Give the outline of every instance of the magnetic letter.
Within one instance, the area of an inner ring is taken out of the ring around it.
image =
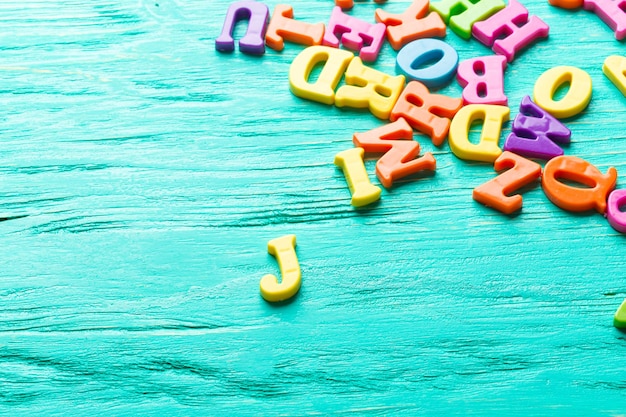
[[[359,57],[355,57],[350,63],[345,74],[345,85],[339,88],[336,93],[335,100],[335,106],[340,107],[367,108],[377,117],[381,119],[388,119],[392,109],[401,93],[404,87],[404,76],[390,76],[384,73],[365,66]]]
[[[297,293],[301,285],[301,272],[298,260],[295,252],[296,240],[296,235],[287,235],[268,242],[268,252],[277,259],[281,273],[282,280],[279,284],[276,276],[269,274],[264,276],[260,282],[260,289],[262,297],[267,301],[272,302],[283,301],[292,297]]]
[[[354,56],[351,52],[334,48],[323,46],[311,46],[300,52],[293,61],[290,67],[289,76],[290,88],[293,94],[302,98],[327,104],[333,104],[335,99],[335,89],[350,62]],[[308,81],[311,72],[316,65],[321,62],[325,62],[324,66],[316,82],[312,84]]]
[[[626,96],[626,57],[618,56],[608,56],[605,61],[602,68],[603,72],[616,87],[621,91],[624,96]]]
[[[393,109],[391,113],[390,120],[395,121],[402,117],[406,119],[413,128],[429,135],[436,146],[440,146],[443,142],[448,133],[450,126],[450,120],[461,108],[463,104],[462,99],[436,94],[431,94],[425,85],[416,81],[413,81],[408,83]]]
[[[457,113],[451,123],[449,135],[449,142],[452,152],[458,157],[462,159],[489,162],[495,161],[502,152],[498,145],[501,131],[501,125],[509,119],[509,108],[504,106],[484,105],[471,104],[464,107]],[[480,140],[479,144],[474,144],[469,141],[469,131],[473,122],[481,120],[483,124]]]
[[[372,184],[369,179],[363,162],[364,152],[364,148],[353,148],[341,152],[336,155],[334,161],[335,165],[342,169],[352,195],[351,204],[355,207],[361,207],[372,203],[379,200],[381,192],[380,188]]]
[[[239,40],[239,50],[242,52],[261,55],[265,53],[264,36],[268,21],[269,11],[268,7],[262,3],[254,1],[240,1],[231,4],[228,9],[227,13],[221,34],[215,41],[216,50],[223,52],[230,52],[234,50],[234,40],[232,36],[236,23],[242,20],[248,20],[248,26],[245,36]]]
[[[471,38],[472,27],[475,22],[485,19],[506,6],[503,0],[442,0],[435,2],[430,2],[430,10],[437,12],[457,35],[465,39]]]
[[[379,9],[375,10],[376,21],[383,23],[387,26],[387,37],[393,49],[398,50],[411,41],[423,38],[441,37],[445,37],[446,33],[446,27],[441,17],[436,13],[429,12],[429,0],[414,0],[404,13],[398,15],[389,13]]]
[[[399,118],[396,122],[362,133],[354,133],[353,140],[354,145],[362,148],[369,153],[385,153],[376,163],[376,174],[383,185],[388,189],[392,186],[394,180],[426,170],[434,171],[436,167],[436,160],[430,152],[419,158],[420,146],[413,138],[413,130],[404,118]]]
[[[434,39],[420,39],[409,43],[402,48],[397,55],[396,62],[396,66],[397,72],[404,74],[407,78],[421,82],[430,88],[437,88],[446,84],[453,78],[457,68],[458,62],[458,52],[448,44],[440,40]],[[425,68],[420,68],[425,64],[437,59],[435,63]]]
[[[539,178],[541,174],[541,165],[510,152],[505,151],[496,160],[493,168],[497,171],[507,170],[496,177],[473,190],[473,199],[485,205],[498,210],[506,214],[510,214],[522,208],[523,201],[522,196],[518,194],[511,196],[508,195],[520,188],[531,183]]]
[[[354,0],[335,0],[335,4],[343,9],[351,9],[354,5]],[[387,0],[375,0],[376,3],[382,3],[386,1]]]
[[[545,159],[547,160],[563,154],[563,150],[554,142],[565,143],[570,143],[571,131],[557,119],[531,101],[530,96],[525,96],[522,100],[520,107],[520,112],[513,121],[512,132],[508,137],[504,146],[504,150],[513,152],[527,157]]]
[[[495,53],[505,56],[509,62],[513,61],[516,53],[538,39],[547,37],[549,32],[549,26],[537,16],[528,17],[528,10],[516,0],[509,0],[509,5],[486,20],[474,24],[472,31],[474,37],[487,46],[493,46],[492,49]]]
[[[548,0],[551,5],[562,8],[567,9],[572,9],[579,8],[583,6],[584,0]]]
[[[359,52],[361,59],[366,62],[373,62],[376,60],[385,38],[386,27],[383,23],[372,24],[343,13],[340,7],[335,6],[333,9],[329,23],[323,38],[323,44],[332,47],[338,48],[340,43],[338,35],[341,37],[341,44],[348,49]]]
[[[590,210],[595,208],[599,213],[604,214],[608,195],[614,189],[618,173],[614,167],[609,168],[606,175],[602,174],[595,166],[584,160],[573,156],[560,156],[550,160],[545,166],[542,178],[542,187],[547,197],[557,206],[565,210],[578,212]],[[573,181],[584,185],[590,188],[581,188],[563,184],[559,179]]]
[[[504,92],[504,71],[507,65],[505,57],[496,55],[487,56],[469,59],[461,62],[458,67],[457,74],[457,78],[460,85],[464,87],[462,95],[465,104],[482,104],[507,105],[507,98]]]
[[[321,45],[325,27],[323,23],[311,24],[304,22],[293,20],[293,7],[286,5],[277,5],[275,8],[267,30],[265,41],[268,46],[276,51],[280,51],[284,49],[284,39],[296,43],[310,46],[315,45]]]
[[[614,318],[613,323],[616,328],[621,329],[626,329],[626,300],[624,300],[616,312],[614,316]]]
[[[626,36],[626,12],[624,2],[623,0],[584,0],[584,9],[594,11],[615,33],[615,38],[618,40],[623,40]]]
[[[534,102],[542,108],[550,113],[558,119],[571,117],[579,113],[585,109],[591,99],[592,91],[592,80],[588,73],[576,67],[566,66],[558,66],[550,69],[543,73],[536,81],[533,92],[534,96]],[[553,97],[559,87],[565,83],[569,83],[569,89],[565,97],[558,101],[554,101]]]
[[[626,206],[626,190],[622,189],[619,190],[615,190],[610,193],[606,210],[606,215],[610,225],[616,230],[622,233],[626,233],[626,212],[622,211],[620,208]]]

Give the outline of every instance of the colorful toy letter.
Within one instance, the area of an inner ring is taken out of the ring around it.
[[[486,46],[492,46],[492,50],[496,53],[505,56],[509,62],[513,61],[516,53],[538,39],[547,37],[549,32],[549,26],[537,16],[528,17],[528,11],[522,4],[515,0],[509,0],[509,5],[486,20],[475,23],[472,29],[472,35]],[[507,36],[502,39],[501,36]]]
[[[471,38],[472,28],[475,22],[485,19],[506,6],[503,0],[441,0],[439,1],[430,3],[430,9],[438,13],[456,34],[464,39]]]
[[[340,7],[334,7],[326,30],[323,39],[323,44],[331,47],[338,48],[340,43],[348,49],[358,52],[362,60],[366,62],[373,62],[376,60],[385,38],[386,27],[383,23],[372,24],[343,13]],[[341,36],[341,40],[337,36]]]
[[[293,94],[302,98],[327,104],[333,104],[335,99],[335,90],[347,67],[354,56],[351,52],[325,46],[312,46],[305,49],[297,55],[290,66],[289,75],[290,88]],[[325,62],[324,66],[317,80],[313,83],[309,83],[308,79],[314,67],[320,62]]]
[[[457,72],[457,79],[460,85],[464,87],[462,95],[464,104],[489,104],[506,106],[508,101],[504,91],[504,71],[507,65],[506,57],[497,55],[487,56],[469,59],[461,62],[458,67]]]
[[[335,0],[335,4],[343,9],[351,9],[354,5],[354,0]],[[375,0],[376,3],[382,3],[386,1],[387,0]]]
[[[621,91],[624,96],[626,96],[626,57],[620,56],[608,56],[605,60],[602,68],[603,72],[616,87]]]
[[[579,113],[585,109],[591,99],[592,91],[592,80],[588,73],[578,68],[570,66],[558,66],[545,71],[536,81],[533,92],[534,96],[534,102],[539,106],[550,113],[555,117],[560,119],[571,117]],[[553,97],[557,90],[563,83],[569,83],[569,89],[566,95],[560,101],[554,101]]]
[[[364,148],[353,148],[341,152],[336,155],[334,161],[335,165],[342,169],[352,195],[351,204],[355,207],[361,207],[372,203],[380,199],[381,189],[370,182],[363,162],[364,152]]]
[[[419,39],[409,43],[402,48],[397,55],[396,64],[397,72],[404,74],[407,78],[421,82],[429,88],[436,88],[441,87],[446,84],[453,78],[457,68],[459,58],[456,50],[446,43],[437,39]],[[435,60],[437,61],[431,65],[423,68],[423,64],[430,63]]]
[[[518,194],[511,196],[508,195],[524,186],[529,184],[538,179],[541,175],[541,166],[538,164],[513,153],[504,151],[496,160],[494,164],[495,171],[508,170],[473,190],[473,199],[481,203],[498,210],[506,214],[510,214],[521,209],[523,201],[522,196]]]
[[[573,9],[583,7],[584,1],[585,0],[548,0],[551,5],[562,8],[567,9]]]
[[[269,241],[267,251],[277,259],[282,277],[282,281],[279,284],[277,277],[270,274],[263,276],[260,282],[260,291],[262,296],[266,301],[273,302],[277,302],[286,300],[294,296],[300,288],[301,284],[301,271],[295,251],[296,239],[296,235],[288,235]]]
[[[402,117],[406,119],[413,128],[429,135],[436,146],[440,146],[443,142],[447,135],[450,127],[450,119],[461,109],[463,102],[461,98],[452,98],[447,96],[436,94],[431,94],[425,85],[416,81],[411,81],[407,85],[401,95],[393,109],[390,116],[390,121],[395,121]]]
[[[216,50],[223,52],[230,52],[234,50],[234,40],[232,36],[236,23],[242,20],[248,20],[248,26],[245,36],[239,40],[239,49],[241,52],[260,55],[265,53],[265,49],[264,36],[268,21],[269,11],[268,7],[262,3],[254,1],[240,1],[231,4],[227,12],[221,34],[215,41]]]
[[[389,13],[379,9],[375,10],[376,21],[387,25],[387,38],[393,49],[398,50],[409,42],[422,38],[445,37],[446,33],[446,26],[439,14],[435,13],[429,12],[429,0],[414,0],[404,13],[398,15]]]
[[[621,189],[612,191],[608,198],[606,213],[607,219],[610,225],[616,230],[622,233],[626,233],[626,212],[622,211],[622,207],[626,206],[626,190]]]
[[[458,111],[451,123],[449,134],[449,142],[452,152],[458,157],[462,159],[489,162],[493,162],[499,157],[502,152],[498,145],[501,131],[501,125],[509,119],[509,107],[503,106],[469,104]],[[483,121],[483,126],[479,143],[475,144],[471,143],[469,139],[469,131],[474,121]]]
[[[385,153],[376,163],[376,173],[380,181],[386,188],[390,188],[397,179],[426,170],[434,171],[436,167],[436,160],[430,152],[419,158],[420,146],[413,138],[413,130],[404,118],[399,118],[396,122],[362,133],[354,133],[353,142],[355,146],[363,148],[366,153]]]
[[[563,155],[563,150],[554,142],[565,143],[570,143],[571,131],[557,119],[531,101],[530,96],[525,96],[522,100],[520,107],[520,112],[513,121],[512,132],[508,137],[504,146],[504,150],[513,152],[527,157],[544,159],[548,160],[557,156]]]
[[[393,108],[404,87],[405,78],[401,75],[395,76],[390,76],[384,73],[365,66],[359,57],[355,57],[350,63],[345,74],[345,85],[338,89],[335,96],[335,106],[340,107],[367,108],[377,117],[383,119],[388,119]]]
[[[594,11],[615,33],[615,38],[618,40],[623,40],[626,36],[626,12],[623,0],[584,0],[584,9]]]
[[[609,193],[614,189],[618,173],[614,167],[609,168],[606,175],[602,174],[597,168],[585,160],[571,156],[560,156],[550,160],[545,166],[542,178],[542,187],[547,197],[557,206],[565,210],[577,212],[595,209],[601,214],[605,213]],[[590,188],[581,188],[563,184],[559,179],[573,181],[584,185]]]
[[[616,312],[614,316],[614,326],[619,329],[626,329],[626,300],[624,300],[624,301],[620,306]]]
[[[284,39],[295,43],[307,45],[321,45],[325,29],[324,23],[312,24],[304,22],[293,20],[293,7],[286,5],[277,5],[274,10],[273,14],[268,27],[265,39],[266,45],[275,50],[280,51],[284,49]]]

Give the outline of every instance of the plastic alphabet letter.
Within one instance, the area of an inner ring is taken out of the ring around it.
[[[583,7],[584,0],[548,0],[551,5],[562,8],[567,9],[574,9],[578,8]]]
[[[461,98],[452,98],[447,96],[436,94],[431,94],[427,88],[421,82],[413,81],[408,83],[393,109],[391,113],[390,120],[395,121],[402,117],[415,129],[429,135],[436,146],[440,146],[444,141],[448,133],[450,126],[450,119],[461,109],[463,102]]]
[[[498,55],[487,56],[474,58],[462,61],[458,66],[457,75],[457,79],[460,85],[464,87],[462,95],[465,104],[480,104],[507,105],[507,98],[504,92],[504,71],[507,65],[506,58]]]
[[[534,102],[539,106],[550,113],[555,117],[560,119],[571,117],[579,113],[585,109],[591,99],[592,91],[592,80],[588,73],[576,67],[568,66],[558,66],[545,71],[536,81],[533,92],[534,98]],[[553,97],[560,86],[569,82],[569,89],[566,95],[560,101],[554,101]]]
[[[626,57],[613,55],[606,58],[602,68],[603,72],[616,87],[621,91],[624,96],[626,96]]]
[[[622,233],[626,233],[626,213],[620,209],[626,205],[626,190],[621,189],[612,191],[608,198],[606,213],[607,219],[610,225],[616,230]]]
[[[260,291],[262,296],[266,301],[273,302],[277,302],[286,300],[294,296],[300,288],[301,284],[301,271],[295,251],[296,239],[296,235],[288,235],[268,241],[268,252],[277,259],[281,273],[282,280],[279,284],[276,276],[270,274],[263,276],[260,282]]]
[[[483,105],[472,104],[464,107],[457,113],[451,123],[449,135],[449,142],[452,152],[458,157],[462,159],[489,162],[494,162],[500,155],[502,151],[498,146],[501,130],[501,125],[509,119],[509,108],[505,106]],[[473,122],[479,120],[483,120],[483,125],[480,140],[478,144],[474,144],[469,141],[469,132]]]
[[[559,156],[548,161],[544,168],[542,179],[542,187],[547,197],[557,206],[565,210],[577,212],[595,209],[601,214],[605,213],[609,193],[614,189],[618,173],[614,167],[609,168],[606,175],[602,174],[596,167],[583,159],[571,156]],[[572,181],[585,185],[590,188],[581,188],[568,185],[558,181],[560,179]]]
[[[626,329],[626,300],[624,300],[624,301],[620,306],[616,312],[614,316],[614,322],[613,322],[615,327],[621,329]]]
[[[335,48],[339,47],[340,41],[337,35],[341,36],[341,44],[348,49],[358,52],[362,60],[366,62],[374,62],[377,58],[385,38],[386,26],[381,23],[372,24],[343,13],[340,7],[334,7],[326,30],[323,39],[323,44]]]
[[[538,164],[513,153],[504,151],[496,160],[493,167],[497,171],[507,170],[496,177],[473,190],[473,199],[481,203],[498,210],[506,214],[510,214],[522,208],[523,201],[522,196],[518,194],[511,196],[509,194],[526,185],[538,179],[541,175],[541,166]]]
[[[496,53],[505,56],[509,62],[513,61],[516,53],[538,39],[547,37],[549,32],[549,28],[547,24],[537,16],[528,17],[528,11],[522,4],[515,0],[509,0],[509,5],[486,20],[474,24],[472,31],[474,37],[487,46],[492,46],[492,50]]]
[[[364,152],[364,148],[353,148],[341,152],[336,155],[334,161],[335,165],[342,169],[352,195],[351,204],[355,207],[361,207],[372,203],[380,199],[381,189],[370,182],[363,162]]]
[[[396,71],[403,74],[409,79],[418,81],[430,88],[436,88],[441,87],[446,84],[454,77],[457,67],[459,58],[456,50],[446,43],[437,39],[418,39],[407,44],[398,52],[396,60]],[[436,59],[436,62],[422,69],[423,64],[429,63]]]
[[[446,33],[446,26],[439,14],[433,12],[429,12],[429,0],[413,0],[412,4],[403,13],[398,15],[389,13],[381,9],[375,10],[376,21],[383,23],[387,26],[387,38],[393,49],[398,50],[402,48],[406,43],[422,38],[445,37]]]
[[[363,148],[366,153],[385,153],[376,163],[376,174],[380,181],[386,188],[390,188],[397,179],[426,170],[434,171],[436,167],[436,160],[430,152],[419,158],[420,146],[413,138],[413,130],[404,118],[399,118],[397,121],[364,133],[354,133],[353,140],[355,146]]]
[[[334,48],[323,46],[312,46],[305,49],[297,55],[290,66],[289,75],[290,88],[293,94],[299,97],[326,104],[333,104],[335,99],[335,89],[349,64],[354,57],[351,52]],[[317,80],[313,83],[309,83],[308,79],[314,67],[321,62],[325,62],[324,66]]]
[[[354,5],[354,0],[335,0],[335,4],[343,9],[351,9]],[[376,3],[382,3],[386,1],[387,0],[375,0]]]
[[[563,150],[554,142],[565,143],[570,143],[571,131],[557,119],[531,101],[530,96],[525,96],[522,100],[520,107],[520,113],[515,117],[512,127],[512,132],[508,137],[504,146],[504,150],[513,152],[523,156],[548,160],[557,156],[563,155]]]
[[[335,96],[335,106],[340,107],[367,108],[378,118],[387,120],[404,87],[405,78],[401,75],[395,76],[391,76],[364,65],[359,57],[355,57],[350,63],[345,74],[345,85],[338,89]]]
[[[240,1],[231,4],[228,9],[221,35],[216,39],[215,44],[216,50],[223,52],[230,52],[234,50],[234,40],[232,35],[237,22],[241,20],[248,20],[248,27],[245,35],[239,41],[239,49],[241,52],[260,55],[265,53],[265,49],[264,36],[268,21],[269,11],[268,7],[264,4],[256,1]]]
[[[584,9],[594,11],[615,33],[615,38],[618,40],[623,40],[626,36],[626,10],[623,0],[584,0]]]
[[[430,10],[437,12],[456,34],[466,40],[471,37],[472,27],[475,22],[485,19],[506,6],[503,0],[441,0],[430,3]]]
[[[291,6],[278,4],[275,8],[267,30],[265,41],[267,46],[277,51],[284,50],[284,39],[296,43],[310,46],[315,45],[321,45],[325,29],[325,25],[322,23],[314,24],[293,20],[293,9]]]

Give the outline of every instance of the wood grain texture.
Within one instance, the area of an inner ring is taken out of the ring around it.
[[[495,176],[491,165],[463,162],[452,155],[447,144],[437,149],[423,135],[415,135],[424,151],[433,151],[439,164],[435,175],[399,181],[374,207],[354,211],[342,173],[333,166],[334,154],[351,146],[352,133],[383,125],[367,112],[320,105],[294,97],[288,90],[287,68],[303,47],[288,43],[282,54],[270,50],[262,57],[219,53],[213,48],[230,1],[27,0],[0,3],[0,100],[3,109],[0,142],[0,236],[5,249],[0,261],[0,414],[5,415],[499,415],[619,416],[626,414],[626,336],[612,327],[612,315],[626,296],[624,267],[625,239],[599,214],[572,215],[550,204],[538,185],[525,191],[522,213],[506,217],[471,200],[472,189]],[[565,154],[583,157],[605,171],[610,165],[619,169],[618,187],[626,174],[626,100],[601,73],[602,61],[611,54],[624,54],[624,47],[594,13],[557,10],[545,1],[527,0],[525,6],[551,26],[550,38],[527,49],[507,69],[505,83],[513,118],[523,95],[531,94],[536,77],[552,66],[566,64],[583,68],[594,79],[593,99],[586,112],[566,122],[574,134]],[[293,302],[275,307],[263,301],[257,291],[260,278],[279,269],[265,247],[271,238],[296,233],[304,286]],[[296,19],[326,23],[334,1],[292,1]],[[449,31],[446,40],[458,50],[461,60],[491,52],[475,40],[464,41]],[[386,44],[375,67],[393,75],[395,52]],[[357,2],[351,14],[372,21],[376,2]],[[410,2],[390,0],[382,8],[401,13]],[[458,98],[462,90],[455,82],[441,91]],[[366,161],[373,182],[375,161]]]

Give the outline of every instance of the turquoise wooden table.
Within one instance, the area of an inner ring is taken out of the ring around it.
[[[355,211],[343,173],[332,164],[336,153],[352,147],[352,135],[385,124],[365,110],[341,109],[301,99],[289,92],[288,66],[305,47],[288,42],[280,54],[270,49],[260,57],[214,50],[230,1],[29,0],[1,3],[3,33],[0,37],[0,99],[2,107],[0,146],[0,231],[4,253],[0,261],[0,414],[5,415],[429,415],[509,415],[625,416],[626,412],[626,335],[612,326],[613,314],[626,296],[624,238],[599,213],[572,214],[553,205],[538,185],[524,189],[522,211],[509,217],[472,200],[472,189],[496,176],[491,164],[459,160],[445,143],[439,147],[417,132],[414,139],[437,159],[436,174],[405,178],[383,193],[379,204]],[[564,154],[582,157],[604,172],[612,165],[618,170],[618,189],[626,183],[626,99],[601,72],[607,56],[624,54],[624,46],[595,14],[584,10],[564,11],[539,0],[526,0],[525,7],[550,25],[550,37],[525,49],[505,71],[505,89],[513,116],[541,73],[556,65],[574,65],[591,74],[594,95],[587,110],[566,122],[573,134]],[[276,260],[266,252],[269,239],[295,233],[303,288],[291,302],[274,306],[258,295],[261,276],[279,271]],[[328,23],[333,0],[292,1],[297,20]],[[372,22],[376,7],[398,14],[411,2],[390,0],[385,4],[358,2],[349,14]],[[474,39],[465,41],[449,30],[445,40],[457,50],[461,60],[492,52]],[[395,51],[386,43],[374,68],[395,75]],[[462,88],[454,81],[439,92],[460,98]],[[373,184],[375,158],[365,162]],[[510,122],[503,126],[501,145],[511,128]],[[238,25],[234,37],[244,34],[246,25]],[[280,2],[267,0],[270,11]]]

